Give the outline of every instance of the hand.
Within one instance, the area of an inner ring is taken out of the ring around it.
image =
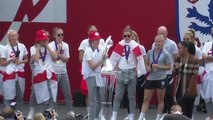
[[[14,61],[18,60],[15,56],[10,59],[11,62],[16,62]]]
[[[56,119],[57,115],[56,111],[54,109],[49,113],[51,113],[51,117],[55,119]]]
[[[152,66],[153,69],[159,69],[160,67],[160,65],[158,64],[153,63]]]
[[[22,112],[18,111],[16,115],[17,119],[18,120],[24,120]]]
[[[60,51],[62,48],[62,44],[60,44],[62,43],[58,44],[58,50]]]
[[[49,41],[46,41],[45,46],[48,47]]]
[[[207,55],[203,53],[202,56],[203,60],[206,60],[207,56]]]
[[[41,45],[38,43],[36,43],[36,48],[39,49],[41,48]]]
[[[22,62],[17,59],[16,61],[15,59],[15,64],[18,65],[22,63]]]

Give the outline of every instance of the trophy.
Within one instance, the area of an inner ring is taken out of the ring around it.
[[[103,66],[101,70],[102,73],[108,72],[113,70],[112,65],[109,59],[107,57],[103,64]],[[106,40],[104,48],[104,55],[107,56],[108,56],[108,52],[111,46],[112,48],[113,44],[113,42],[110,35]]]

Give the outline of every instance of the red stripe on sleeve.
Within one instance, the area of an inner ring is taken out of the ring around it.
[[[114,51],[115,52],[120,55],[122,55],[123,51],[123,46],[118,43],[115,48]]]
[[[141,51],[139,47],[139,46],[135,47],[135,49],[134,47],[133,52],[136,56],[137,57],[141,55],[142,55]]]

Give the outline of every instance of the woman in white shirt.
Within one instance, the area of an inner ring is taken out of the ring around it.
[[[17,109],[21,110],[23,107],[23,98],[25,87],[25,74],[24,67],[25,65],[28,61],[28,52],[24,44],[20,43],[19,43],[18,39],[19,37],[18,33],[14,30],[10,30],[8,33],[8,43],[5,47],[5,49],[1,56],[2,58],[2,65],[6,66],[5,67],[5,70],[3,79],[4,97],[4,102],[5,106],[10,106],[11,101],[15,98],[16,98],[17,104],[16,110]]]
[[[58,57],[56,52],[52,50],[52,48],[48,45],[49,41],[48,37],[44,30],[38,30],[36,33],[35,45],[31,47],[30,52],[32,61],[34,65],[34,67],[32,71],[33,75],[33,89],[35,93],[37,105],[48,101],[50,105],[49,104],[50,109],[53,109],[54,107],[54,103],[56,102],[57,88],[56,74],[54,72],[52,66],[52,59],[53,61],[57,60],[57,56]]]
[[[83,58],[82,68],[82,72],[83,76],[87,83],[88,91],[89,105],[90,109],[89,113],[90,115],[89,119],[92,120],[98,120],[99,118],[99,114],[101,110],[101,100],[102,96],[101,91],[101,87],[104,87],[103,77],[102,79],[101,75],[101,67],[103,63],[105,60],[105,58],[103,54],[103,50],[101,47],[100,49],[98,48],[99,44],[101,38],[98,32],[90,32],[89,35],[89,41],[90,47],[88,47],[85,51]]]

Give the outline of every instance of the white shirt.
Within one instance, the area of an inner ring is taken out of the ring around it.
[[[132,39],[129,43],[123,42],[125,44],[122,46],[126,45],[130,46],[130,52],[128,58],[128,60],[126,60],[125,53],[124,49],[122,55],[122,56],[120,60],[119,59],[118,67],[123,70],[127,69],[131,69],[136,68],[137,64],[137,62],[135,54],[134,55],[133,50],[135,46],[133,47],[134,44],[139,44],[137,43],[133,40]]]
[[[143,57],[146,56],[146,51],[144,46],[139,44],[140,49]]]
[[[44,63],[40,57],[39,61],[35,62],[37,61],[34,61],[34,67],[33,72],[32,70],[34,76],[35,76],[39,73],[43,73],[46,69],[47,73],[47,76],[49,80],[52,74],[50,73],[53,72],[52,63],[52,59],[50,54],[48,50],[46,48],[46,56],[44,61]],[[30,51],[31,57],[36,54],[36,47],[34,46],[33,45],[30,49]],[[45,47],[41,47],[40,50],[42,55],[45,56],[44,53],[45,55]]]
[[[101,76],[101,65],[100,65],[94,70],[91,69],[89,65],[88,61],[93,60],[94,63],[96,63],[101,60],[103,55],[103,51],[102,49],[98,50],[97,49],[93,51],[91,48],[92,47],[90,47],[86,49],[83,57],[82,68],[82,73],[84,77],[84,79],[88,79],[87,78],[92,76],[96,77],[96,85],[99,86],[104,86],[104,84],[103,80]]]
[[[59,61],[58,59],[59,63],[55,62],[53,62],[53,63],[52,66],[53,64],[53,69],[56,74],[62,74],[67,73],[66,62],[63,62],[63,61],[59,59]],[[69,52],[69,48],[68,44],[62,41],[62,49],[61,54],[66,57],[69,58],[70,57]],[[49,47],[50,45],[52,49],[53,48],[54,51],[58,51],[56,49],[55,41],[53,41],[49,43]]]
[[[23,64],[16,65],[14,62],[10,62],[6,67],[5,65],[5,71],[7,74],[11,74],[13,72],[19,72],[17,71],[21,72],[24,72],[24,68],[25,64],[21,63]],[[17,50],[17,46],[18,44],[18,48],[20,52],[18,59],[19,61],[23,60],[23,57],[29,54],[28,53],[28,52],[24,44],[20,43],[17,44],[17,45],[13,47],[15,50],[16,52]],[[9,60],[15,56],[15,52],[14,54],[12,47],[11,48],[11,44],[10,46],[9,44],[5,46],[5,49],[2,55],[2,58],[6,58],[4,59]]]
[[[202,53],[208,56],[208,55],[211,56],[212,56],[212,48],[213,50],[212,46],[212,42],[206,42],[203,47]],[[205,68],[209,71],[213,71],[213,62],[207,62],[209,63],[205,63]]]
[[[5,48],[4,47],[4,46],[0,44],[0,58],[1,58]],[[5,68],[6,67],[0,66],[0,71],[2,71],[3,72]]]
[[[201,60],[202,58],[202,53],[200,49],[200,47],[199,49],[196,45],[195,47],[196,51],[195,55],[198,60]]]
[[[78,51],[83,50],[84,51],[89,47],[90,47],[89,43],[89,39],[87,38],[88,39],[84,39],[81,43],[78,49]],[[99,49],[104,48],[105,44],[105,43],[103,39],[100,39],[99,48]]]

